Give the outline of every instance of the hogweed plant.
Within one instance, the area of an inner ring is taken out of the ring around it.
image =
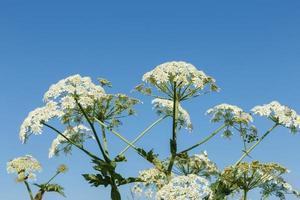
[[[266,105],[253,107],[250,114],[237,106],[223,103],[207,110],[206,114],[211,116],[211,122],[219,124],[219,127],[195,143],[183,149],[178,149],[180,129],[184,128],[191,132],[193,131],[192,121],[188,112],[183,106],[183,102],[213,92],[220,91],[214,78],[199,70],[190,63],[173,61],[161,64],[142,76],[143,83],[135,87],[136,91],[153,98],[152,103],[159,118],[139,133],[133,141],[129,141],[125,136],[117,131],[118,127],[122,125],[122,118],[136,114],[134,106],[141,101],[123,94],[111,94],[106,92],[104,88],[113,87],[107,79],[99,79],[97,84],[93,83],[91,78],[74,75],[66,78],[51,86],[44,96],[45,105],[32,111],[24,121],[20,129],[20,139],[24,144],[31,135],[40,135],[46,127],[57,135],[52,142],[49,151],[49,158],[57,156],[62,152],[69,154],[74,147],[90,158],[93,164],[94,174],[82,174],[86,181],[93,186],[110,186],[112,200],[118,200],[122,198],[119,190],[120,186],[129,184],[136,197],[143,195],[150,199],[165,200],[196,200],[200,199],[211,200],[222,200],[234,195],[239,195],[241,199],[247,199],[247,195],[251,190],[260,188],[263,200],[272,195],[284,200],[286,194],[291,193],[299,197],[299,193],[290,186],[282,176],[288,170],[277,163],[242,162],[274,129],[280,126],[286,127],[293,133],[298,132],[300,127],[300,116],[293,110],[275,101]],[[210,160],[206,151],[191,155],[192,150],[198,148],[214,138],[217,134],[222,134],[226,139],[236,135],[241,138],[243,145],[243,155],[232,165],[221,171],[214,162]],[[168,157],[162,158],[153,150],[147,151],[141,147],[136,144],[154,127],[167,118],[172,118],[172,127],[170,131],[169,148],[170,153]],[[126,177],[118,172],[118,163],[127,161],[126,152],[130,148],[153,166],[148,169],[143,169],[134,177]],[[273,122],[273,126],[264,133],[260,134],[254,124],[254,114],[266,117]],[[114,135],[127,145],[120,153],[113,155],[110,150],[114,147],[109,145],[110,135]],[[99,152],[93,152],[88,148],[91,142],[98,147]]]
[[[26,155],[26,156],[16,158],[12,160],[7,163],[7,172],[9,173],[13,173],[17,175],[16,180],[16,182],[20,183],[24,183],[25,186],[27,190],[30,200],[42,200],[44,196],[45,193],[50,192],[54,192],[59,194],[63,196],[65,196],[64,192],[64,188],[58,184],[52,183],[53,181],[59,174],[64,173],[68,170],[66,165],[62,165],[58,166],[56,171],[52,177],[46,182],[41,184],[35,183],[36,179],[36,172],[40,172],[42,169],[41,164],[35,158],[30,155]],[[32,185],[38,188],[38,190],[34,196],[34,194],[31,185]],[[33,181],[35,182],[31,184],[32,180]]]

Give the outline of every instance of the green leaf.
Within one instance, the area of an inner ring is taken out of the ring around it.
[[[35,184],[36,186],[40,188],[40,192],[42,193],[47,192],[55,192],[65,197],[64,190],[65,189],[61,186],[57,184]]]
[[[88,183],[90,183],[92,186],[97,187],[101,185],[105,186],[106,187],[111,184],[111,180],[109,176],[103,176],[100,174],[82,174],[82,175]]]

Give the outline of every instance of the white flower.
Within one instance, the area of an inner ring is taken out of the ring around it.
[[[167,180],[167,176],[162,172],[155,168],[151,168],[149,169],[140,171],[138,177],[142,180],[143,184],[147,186],[148,185],[155,184],[155,186],[159,188],[166,184]]]
[[[20,128],[20,140],[24,143],[30,134],[41,134],[43,126],[42,122],[47,122],[51,119],[56,117],[61,118],[63,123],[67,120],[72,121],[72,117],[77,114],[74,110],[77,106],[75,99],[75,94],[78,98],[78,101],[84,109],[85,108],[94,105],[96,101],[106,96],[104,89],[100,86],[93,83],[89,77],[82,77],[79,75],[75,75],[68,77],[51,86],[44,96],[45,106],[36,109],[29,113],[29,114],[22,124]]]
[[[23,181],[29,179],[35,180],[36,176],[34,172],[42,171],[41,170],[41,166],[39,162],[33,157],[31,155],[27,155],[25,156],[16,158],[12,160],[7,163],[7,172],[10,173],[16,173],[17,175],[17,181]]]
[[[145,73],[142,79],[144,81],[152,83],[156,83],[160,84],[162,83],[166,83],[170,81],[179,83],[183,86],[189,85],[191,83],[193,84],[195,88],[200,88],[202,89],[208,81],[210,81],[215,82],[212,78],[208,76],[202,71],[197,70],[197,68],[191,64],[181,61],[175,61],[171,62],[167,62],[159,65],[156,68],[149,72]]]
[[[58,102],[61,106],[62,109],[73,109],[76,105],[74,95],[78,95],[79,97],[78,102],[85,108],[89,106],[93,105],[94,101],[99,99],[103,97],[105,93],[104,89],[100,86],[96,85],[92,82],[90,77],[82,77],[78,74],[66,78],[52,85],[49,89],[44,95],[44,102],[54,101],[58,100]]]
[[[68,127],[62,134],[66,136],[68,139],[72,138],[72,136],[79,134],[84,134],[89,137],[92,137],[89,132],[90,130],[90,129],[82,125],[77,125],[79,126],[72,127]],[[51,158],[58,153],[59,149],[59,145],[65,142],[66,142],[66,140],[63,136],[59,135],[53,140],[53,141],[50,148],[49,149],[49,155],[48,153],[49,158]]]
[[[219,121],[222,119],[229,118],[229,120],[233,120],[234,122],[243,123],[247,124],[253,121],[253,119],[251,115],[245,112],[240,108],[234,105],[227,104],[223,103],[223,104],[218,105],[208,110],[207,111],[206,113],[210,115],[212,115],[212,121]]]
[[[152,101],[152,105],[153,104],[155,109],[160,113],[164,113],[164,114],[172,116],[173,112],[173,101],[165,99],[156,98]],[[192,130],[192,124],[190,118],[189,113],[179,105],[178,108],[178,119],[182,125],[190,131]]]
[[[281,105],[280,103],[276,101],[272,101],[271,103],[260,106],[256,106],[251,110],[256,114],[257,114],[261,116],[265,116],[270,118],[274,120],[274,119],[279,123],[284,126],[291,129],[296,128],[300,128],[300,117],[296,112],[296,111],[284,105]]]
[[[195,166],[197,168],[205,168],[205,170],[209,173],[214,173],[218,172],[218,170],[215,164],[209,159],[206,151],[203,151],[205,152],[199,154],[195,154],[195,155],[191,157],[191,161],[190,165],[193,166]]]
[[[19,132],[20,139],[23,143],[25,142],[29,134],[32,133],[36,135],[41,134],[43,126],[42,122],[46,122],[55,117],[60,117],[63,113],[59,110],[56,102],[49,101],[44,107],[42,107],[38,108],[30,112],[26,119],[23,122],[20,128],[20,134]]]
[[[209,181],[201,177],[194,174],[190,174],[186,176],[179,176],[172,178],[170,182],[164,186],[157,192],[156,199],[159,200],[163,199],[164,200],[198,200],[203,198],[211,193],[211,191],[209,187]]]
[[[144,74],[142,80],[145,82],[149,83],[154,86],[159,90],[164,93],[168,94],[169,96],[173,94],[173,85],[175,82],[177,90],[181,87],[182,91],[178,91],[180,96],[181,100],[185,100],[185,98],[190,97],[197,96],[197,91],[204,89],[205,85],[210,85],[212,90],[216,90],[218,89],[215,84],[215,80],[211,77],[206,75],[203,71],[197,70],[197,68],[191,64],[181,61],[174,61],[170,62],[167,62],[159,65],[152,70]]]

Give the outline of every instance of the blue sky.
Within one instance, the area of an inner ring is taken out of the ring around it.
[[[44,168],[39,177],[40,181],[46,180],[60,163],[67,163],[70,169],[67,175],[59,177],[57,181],[65,186],[68,199],[74,200],[93,199],[108,199],[108,190],[100,188],[91,188],[79,174],[90,171],[90,162],[80,152],[74,151],[72,156],[48,159],[47,154],[51,141],[56,136],[47,129],[41,136],[32,137],[27,145],[22,145],[18,139],[19,127],[28,112],[42,104],[42,96],[51,84],[67,76],[77,73],[94,78],[103,77],[110,79],[114,86],[109,92],[129,93],[134,86],[140,83],[143,74],[162,62],[176,60],[188,61],[215,78],[222,89],[219,94],[212,94],[185,102],[184,107],[189,110],[195,128],[192,134],[182,131],[179,136],[180,142],[179,148],[183,148],[202,138],[218,126],[210,123],[208,117],[203,114],[210,107],[224,102],[238,105],[249,111],[253,106],[276,100],[290,106],[300,112],[299,78],[300,72],[300,0],[282,1],[277,0],[227,1],[125,1],[121,2],[113,1],[43,1],[1,0],[0,5],[0,84],[1,96],[0,100],[1,110],[0,121],[1,127],[0,154],[0,200],[15,200],[24,199],[25,191],[23,186],[14,182],[13,175],[6,175],[6,162],[15,157],[30,153],[40,160]],[[278,162],[288,167],[292,172],[286,177],[296,188],[300,189],[300,135],[292,136],[286,129],[280,128],[275,131],[253,152],[252,157],[267,162],[271,161]],[[241,155],[241,143],[238,137],[228,140],[218,137],[197,151],[207,150],[210,156],[221,168],[234,162]],[[128,118],[119,132],[132,139],[145,127],[157,118],[151,107],[150,98],[134,93],[130,95],[140,98],[145,103],[137,107],[139,116]],[[149,149],[152,147],[163,156],[167,156],[170,121],[166,120],[157,127],[139,144]],[[136,175],[139,170],[150,166],[129,150],[128,155],[129,162],[119,169],[129,175]],[[266,120],[258,119],[257,125],[261,133],[272,125]],[[116,152],[125,147],[111,135],[111,144]],[[63,199],[53,195],[48,195],[44,200]],[[254,193],[249,196],[255,200],[258,195]],[[122,192],[128,194],[129,189],[125,187]]]

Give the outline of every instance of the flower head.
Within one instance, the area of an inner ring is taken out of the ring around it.
[[[253,119],[251,115],[245,112],[240,108],[234,105],[227,104],[223,103],[224,104],[217,105],[214,107],[208,110],[207,111],[206,113],[210,115],[212,115],[212,117],[211,121],[216,122],[223,120],[223,121],[227,122],[231,122],[247,124],[253,121]]]
[[[156,199],[158,200],[162,199],[167,200],[197,200],[202,199],[211,193],[209,186],[209,181],[197,175],[193,174],[188,174],[190,175],[183,176],[179,176],[172,178],[170,182],[162,187],[157,193]]]
[[[209,159],[206,151],[203,152],[199,154],[195,154],[191,156],[189,156],[186,154],[180,155],[176,158],[175,165],[179,172],[185,175],[192,174],[196,174],[202,177],[211,178],[209,177],[214,176],[218,174],[218,169],[215,163],[214,163]]]
[[[245,189],[249,191],[253,189],[260,189],[264,199],[272,195],[278,196],[282,198],[279,199],[285,199],[285,194],[293,194],[299,197],[299,193],[295,190],[284,180],[282,176],[289,171],[284,167],[278,164],[274,163],[261,163],[258,161],[254,161],[250,163],[242,162],[235,166],[231,166],[224,169],[216,183],[213,187],[213,191],[216,193],[216,197],[221,191],[231,191],[231,194],[239,192],[241,189]]]
[[[16,158],[12,160],[7,163],[7,172],[10,173],[16,173],[17,175],[17,181],[20,182],[30,179],[35,180],[36,177],[35,172],[39,172],[42,169],[40,164],[35,158],[30,155],[26,155],[26,156]]]
[[[211,121],[214,122],[222,122],[226,125],[226,129],[223,134],[223,136],[228,137],[232,136],[232,128],[239,131],[241,136],[243,137],[244,141],[247,141],[248,143],[252,142],[257,139],[257,132],[256,128],[252,125],[251,127],[250,124],[253,120],[252,116],[248,113],[247,113],[237,106],[223,103],[207,110],[206,114],[211,115]]]
[[[165,173],[164,173],[156,168],[152,168],[144,170],[143,170],[139,172],[138,180],[139,178],[140,182],[134,184],[132,191],[136,196],[140,196],[143,194],[147,197],[152,197],[153,193],[155,193],[166,184],[168,183],[168,179]]]
[[[68,167],[66,165],[62,164],[58,166],[57,169],[57,173],[66,173],[68,171]]]
[[[281,105],[280,103],[276,101],[272,101],[271,103],[260,106],[256,106],[251,110],[256,114],[257,114],[261,116],[265,116],[278,123],[288,128],[293,132],[296,132],[300,127],[300,117],[296,112],[296,111],[284,105]]]
[[[181,100],[184,100],[189,97],[197,96],[198,92],[204,89],[206,85],[210,85],[211,90],[215,91],[219,89],[215,84],[215,80],[211,77],[206,75],[203,71],[197,70],[197,68],[191,64],[181,61],[173,61],[171,62],[167,62],[159,65],[152,70],[144,74],[142,80],[156,87],[160,91],[170,96],[173,95],[173,90],[172,86],[176,86],[178,88],[178,92]],[[152,91],[146,88],[146,89],[139,85],[136,89],[145,93],[146,94],[150,94]]]
[[[167,115],[172,116],[173,112],[173,101],[165,99],[155,98],[152,102],[153,106],[154,104],[154,110],[155,108],[158,113],[159,114],[163,114]],[[190,131],[192,130],[192,124],[190,118],[189,113],[179,105],[178,108],[178,118],[180,125],[186,128]]]
[[[74,106],[71,101],[68,105],[65,101],[69,101],[71,99],[64,99],[64,97],[70,97],[76,94],[76,95],[80,96],[81,102],[84,106],[85,104],[89,105],[89,102],[95,99],[101,98],[104,93],[105,93],[104,89],[100,86],[96,85],[92,82],[90,77],[81,77],[79,74],[71,76],[61,80],[55,84],[52,85],[49,89],[44,95],[44,101],[47,102],[52,101],[59,98],[62,98],[61,101],[62,104],[66,103],[65,104],[71,107]]]
[[[19,134],[20,140],[24,143],[30,134],[32,133],[36,135],[41,134],[43,126],[42,122],[46,122],[55,117],[59,117],[63,114],[58,108],[58,106],[56,102],[49,101],[44,107],[37,108],[29,113],[27,117],[23,122],[20,128],[20,132]]]

